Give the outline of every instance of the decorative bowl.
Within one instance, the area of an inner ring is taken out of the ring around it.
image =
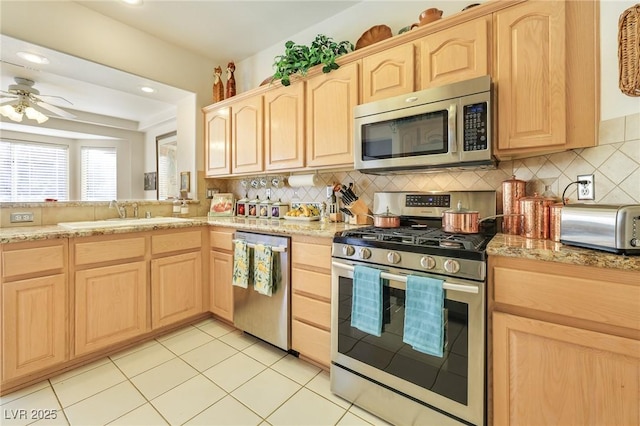
[[[422,12],[419,17],[419,26],[422,26],[437,20],[442,17],[443,11],[436,8],[430,8]]]
[[[357,42],[355,46],[355,50],[357,50],[373,44],[388,38],[392,38],[392,33],[391,28],[386,25],[377,25],[372,27],[368,30],[364,32]]]

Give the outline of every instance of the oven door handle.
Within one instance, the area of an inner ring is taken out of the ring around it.
[[[287,247],[285,246],[272,246],[272,251],[275,252],[285,252],[287,251]],[[247,247],[251,248],[255,248],[256,244],[252,243],[247,243]],[[241,240],[234,240],[231,242],[235,243]]]
[[[447,283],[446,280],[443,284],[443,289],[447,290],[478,294],[479,291],[477,286],[473,286],[460,284]],[[387,272],[381,272],[381,278],[386,279],[402,282],[406,283],[408,277],[405,275],[392,274]],[[335,267],[344,269],[348,271],[354,271],[354,266],[349,265],[338,262],[332,261],[332,265]]]

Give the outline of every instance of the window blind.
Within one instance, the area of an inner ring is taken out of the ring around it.
[[[81,200],[86,201],[100,201],[117,199],[117,156],[115,147],[81,147]]]
[[[0,202],[43,202],[47,197],[63,201],[68,200],[68,170],[69,156],[68,147],[64,145],[48,144],[8,140],[0,140]]]

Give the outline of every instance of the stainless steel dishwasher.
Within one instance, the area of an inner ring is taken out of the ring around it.
[[[271,296],[266,296],[254,291],[252,273],[250,275],[248,288],[233,286],[234,306],[234,323],[235,327],[287,351],[289,350],[291,341],[290,334],[290,265],[289,261],[290,247],[290,238],[286,237],[246,232],[235,232],[234,240],[246,240],[249,250],[249,258],[253,259],[253,247],[257,244],[272,246],[274,259],[274,267],[277,262],[281,272],[280,282],[276,283],[275,290]],[[251,260],[250,265],[254,265]]]

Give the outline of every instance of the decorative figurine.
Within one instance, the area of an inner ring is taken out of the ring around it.
[[[236,84],[234,75],[235,67],[234,62],[229,62],[227,66],[227,77],[226,98],[228,99],[236,94]]]
[[[224,100],[224,86],[222,80],[222,70],[220,66],[214,67],[214,73],[213,96],[213,101],[214,103],[219,101]]]

